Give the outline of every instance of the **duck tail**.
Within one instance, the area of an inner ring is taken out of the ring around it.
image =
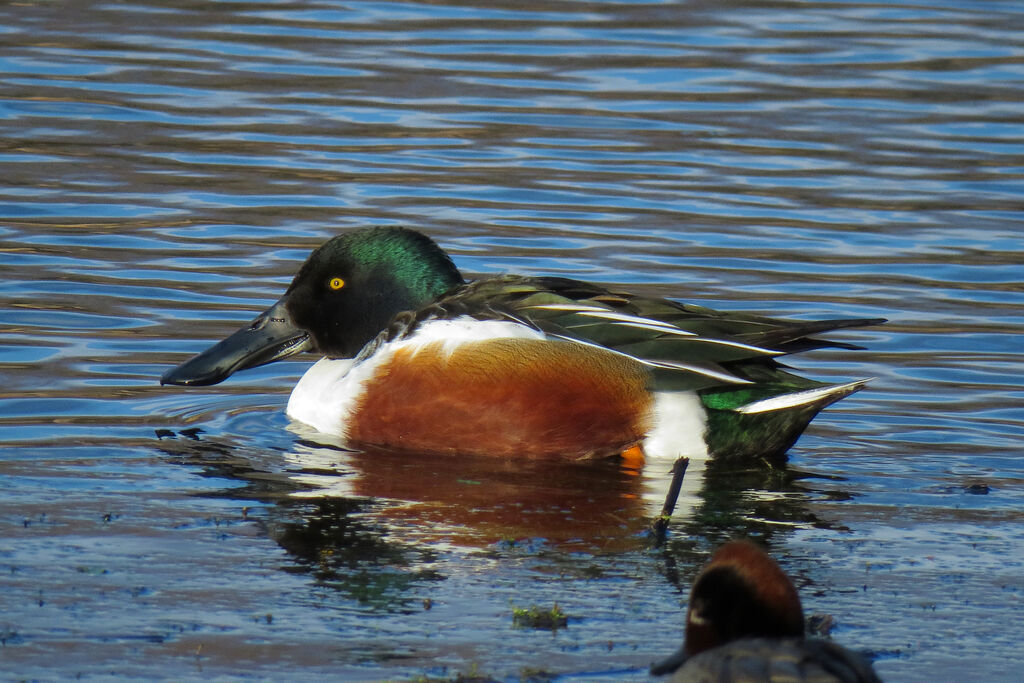
[[[707,439],[710,455],[721,458],[762,458],[779,461],[799,437],[813,418],[825,407],[863,388],[869,380],[858,381],[834,385],[820,385],[795,391],[783,391],[772,395],[757,397],[731,405],[726,405],[727,395],[702,396],[708,415]]]

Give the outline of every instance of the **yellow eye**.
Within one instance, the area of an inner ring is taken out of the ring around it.
[[[342,278],[336,277],[330,280],[329,285],[332,290],[340,290],[345,285],[345,281]]]

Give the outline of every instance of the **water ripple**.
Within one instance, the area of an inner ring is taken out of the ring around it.
[[[759,3],[531,2],[181,3],[136,0],[125,3],[23,3],[0,8],[5,50],[0,59],[0,374],[1,505],[0,568],[9,573],[0,628],[7,668],[28,679],[117,671],[126,676],[224,675],[305,673],[359,680],[478,671],[510,680],[527,660],[556,675],[642,681],[649,662],[674,648],[681,616],[674,582],[684,585],[715,541],[738,532],[761,536],[804,584],[807,608],[835,614],[843,643],[880,653],[879,671],[898,680],[1004,675],[1021,656],[999,629],[1011,629],[1024,587],[1002,571],[1024,552],[1017,521],[1024,491],[1022,397],[1024,131],[1019,104],[1024,68],[1024,15],[1015,2]],[[620,517],[611,523],[580,499],[553,512],[550,500],[573,495],[574,471],[506,484],[507,499],[478,497],[464,472],[446,505],[398,485],[434,475],[405,464],[381,473],[330,450],[314,452],[291,431],[281,408],[306,362],[271,364],[209,389],[186,391],[156,385],[163,370],[249,319],[279,295],[310,248],[344,229],[367,224],[407,224],[433,234],[467,273],[560,274],[726,308],[805,318],[885,316],[889,326],[841,335],[868,350],[809,354],[793,363],[822,379],[877,378],[870,388],[823,414],[795,448],[786,472],[711,472],[700,508],[676,526],[666,558],[636,550],[636,482],[593,470],[587,480]],[[504,621],[509,600],[557,601],[579,617],[541,642]],[[1000,666],[960,664],[962,649],[980,644]],[[960,637],[938,640],[921,625],[948,622]],[[355,482],[363,489],[321,499]]]

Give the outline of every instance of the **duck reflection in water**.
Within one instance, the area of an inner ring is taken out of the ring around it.
[[[651,668],[654,675],[672,674],[672,682],[812,682],[869,683],[881,680],[863,657],[830,641],[804,638],[804,615],[795,587],[775,561],[753,543],[746,541],[733,541],[723,545],[697,577],[690,594],[683,647],[675,654]]]
[[[662,484],[644,476],[642,469],[614,459],[594,462],[538,461],[511,461],[499,458],[464,456],[440,458],[418,458],[387,451],[346,451],[302,441],[285,457],[298,471],[291,478],[313,487],[301,496],[374,500],[377,519],[402,527],[420,541],[441,541],[468,546],[486,546],[497,542],[537,540],[564,547],[592,550],[628,550],[643,545]]]

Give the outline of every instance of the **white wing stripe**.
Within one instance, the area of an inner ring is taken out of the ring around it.
[[[549,336],[600,349],[626,357],[647,366],[688,371],[714,378],[728,383],[743,384],[752,384],[753,382],[741,378],[724,371],[720,372],[707,368],[669,361],[660,361],[648,360],[595,343],[565,335],[551,335]]]
[[[701,337],[695,333],[684,330],[665,322],[649,318],[620,313],[599,307],[567,304],[543,304],[529,307],[535,309],[572,311],[585,316],[611,320],[617,324],[687,337],[696,337],[695,341],[710,343],[741,349],[764,355],[776,356],[782,354],[777,351],[740,342],[705,337]]]
[[[528,307],[533,309],[570,311],[586,316],[622,322],[649,329],[661,330],[667,333],[691,336],[696,334],[678,328],[668,323],[649,318],[616,312],[602,307],[567,304],[542,304]]]
[[[756,401],[736,408],[735,412],[746,414],[754,414],[795,407],[812,403],[833,394],[841,395],[855,391],[864,385],[869,380],[860,380],[840,385],[833,385],[786,394]]]
[[[763,355],[774,356],[783,355],[782,352],[777,351],[740,342],[697,336],[690,341],[696,342],[713,344],[741,349],[757,353]]]

